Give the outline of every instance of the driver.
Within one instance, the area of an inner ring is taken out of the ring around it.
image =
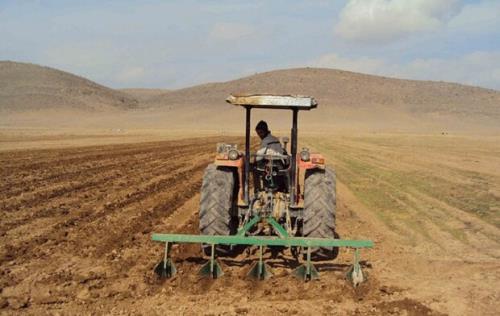
[[[256,125],[255,131],[261,140],[260,148],[257,153],[260,154],[284,154],[283,148],[278,138],[272,135],[270,131],[266,122],[262,120]]]

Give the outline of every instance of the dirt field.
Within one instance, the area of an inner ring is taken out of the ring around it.
[[[253,282],[243,278],[255,257],[244,254],[238,258],[223,260],[224,277],[216,280],[200,279],[195,273],[203,262],[198,246],[175,246],[174,256],[179,272],[174,279],[162,282],[151,271],[162,255],[162,245],[150,241],[151,232],[197,232],[197,210],[203,169],[212,160],[216,142],[239,141],[239,138],[197,138],[181,140],[37,150],[0,151],[0,237],[0,312],[4,314],[21,313],[37,315],[92,314],[260,315],[265,314],[417,315],[464,314],[495,315],[500,308],[500,145],[497,139],[479,140],[445,136],[383,136],[307,138],[304,144],[323,152],[338,172],[338,209],[337,224],[342,237],[374,239],[376,248],[362,252],[364,270],[369,274],[369,281],[354,290],[343,278],[353,255],[344,249],[335,263],[318,265],[321,280],[305,283],[297,281],[289,274],[295,263],[282,260],[269,261],[276,276],[266,282]]]

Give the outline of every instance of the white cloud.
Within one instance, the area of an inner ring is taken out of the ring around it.
[[[236,23],[231,23],[219,22],[214,25],[209,34],[210,38],[217,40],[227,41],[236,40],[247,37],[255,33],[255,29],[249,25]]]
[[[458,14],[462,5],[460,0],[350,0],[340,13],[340,19],[335,28],[335,34],[343,38],[356,41],[367,42],[372,42],[389,41],[401,38],[413,33],[437,30],[441,27],[446,24],[449,19]]]
[[[468,33],[491,33],[500,31],[500,1],[496,0],[487,0],[477,3],[467,4],[458,15],[451,20],[448,25],[450,29]]]
[[[341,57],[335,54],[329,54],[321,56],[313,62],[309,63],[311,66],[320,67],[332,68],[377,75],[381,75],[399,78],[425,80],[457,82],[460,83],[479,86],[500,90],[500,51],[487,52],[483,51],[479,51],[452,58],[440,58],[416,59],[407,63],[397,63],[379,58],[351,58]]]

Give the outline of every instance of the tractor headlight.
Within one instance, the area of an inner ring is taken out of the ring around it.
[[[300,157],[302,161],[309,161],[310,159],[310,154],[308,150],[302,150],[300,153]]]
[[[228,158],[231,160],[237,160],[239,157],[239,152],[236,150],[230,150],[228,153]]]

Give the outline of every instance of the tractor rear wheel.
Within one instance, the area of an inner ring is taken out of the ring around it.
[[[202,235],[230,235],[235,234],[238,227],[237,212],[237,175],[234,169],[225,167],[218,167],[213,164],[211,164],[206,168],[202,183],[199,216],[199,228]],[[230,250],[230,246],[220,245],[216,245],[216,255],[228,255]],[[202,247],[205,254],[210,256],[211,250],[211,245],[204,244]]]
[[[307,170],[304,187],[304,204],[303,237],[328,238],[339,238],[335,230],[336,204],[336,179],[334,170],[327,168],[323,170]],[[311,249],[312,258],[315,260],[328,260],[336,258],[338,254],[338,247],[317,247]]]

